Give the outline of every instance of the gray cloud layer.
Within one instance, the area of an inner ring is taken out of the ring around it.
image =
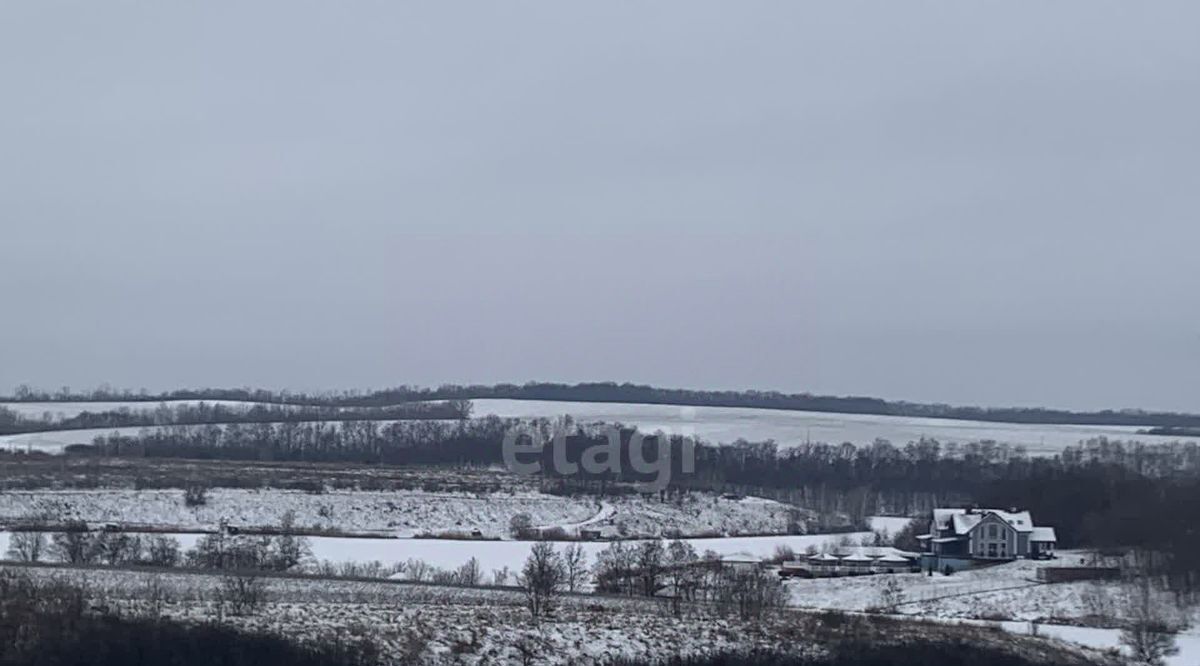
[[[1197,309],[1200,190],[1200,7],[1194,3],[721,3],[689,1],[648,3],[358,3],[99,4],[7,3],[0,10],[0,277],[6,301],[0,331],[0,388],[25,381],[47,386],[261,385],[312,388],[443,382],[612,379],[697,387],[760,387],[968,403],[1200,409],[1193,378],[1200,374],[1200,314]]]

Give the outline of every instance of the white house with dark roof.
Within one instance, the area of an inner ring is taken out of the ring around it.
[[[1056,535],[1052,527],[1034,525],[1031,514],[1027,511],[970,508],[966,509],[934,509],[929,533],[916,537],[926,544],[926,554],[941,559],[980,560],[1008,560],[1020,558],[1052,558],[1056,544]]]

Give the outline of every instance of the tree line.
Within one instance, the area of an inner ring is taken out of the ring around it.
[[[154,408],[134,409],[126,407],[114,410],[85,411],[70,417],[59,417],[49,410],[38,416],[29,416],[0,405],[0,435],[61,430],[130,427],[149,427],[175,425],[292,423],[316,421],[417,420],[448,420],[468,418],[473,407],[469,401],[449,400],[445,401],[419,402],[372,407],[346,407],[311,405],[196,403],[159,404]]]
[[[6,401],[97,401],[232,400],[270,403],[336,406],[380,406],[421,400],[467,400],[488,398],[588,402],[625,402],[629,403],[772,409],[1040,424],[1071,424],[1200,428],[1200,415],[1171,412],[1154,412],[1136,409],[1105,410],[1086,412],[1041,408],[959,406],[886,400],[856,396],[832,396],[757,390],[725,391],[664,388],[629,383],[597,382],[570,384],[539,382],[529,382],[524,384],[464,385],[447,384],[434,388],[405,385],[374,391],[349,390],[312,393],[243,388],[233,389],[206,388],[166,391],[155,394],[145,391],[116,390],[106,386],[91,391],[77,392],[65,386],[55,392],[20,385]]]

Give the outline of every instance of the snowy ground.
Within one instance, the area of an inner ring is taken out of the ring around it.
[[[512,515],[527,513],[535,525],[554,525],[582,521],[597,513],[599,507],[593,502],[531,492],[506,494],[431,493],[420,491],[336,491],[314,494],[298,491],[218,488],[208,491],[205,505],[187,508],[182,490],[137,490],[11,491],[0,494],[0,522],[15,521],[44,512],[60,521],[81,520],[91,523],[110,522],[196,529],[214,528],[223,520],[237,526],[279,526],[286,512],[294,512],[297,527],[354,531],[374,531],[389,535],[410,536],[425,532],[480,530],[486,535],[499,537],[507,531]]]
[[[555,616],[537,627],[531,624],[520,594],[512,590],[441,587],[420,585],[284,578],[267,579],[267,605],[251,616],[224,615],[224,621],[244,628],[315,641],[370,639],[395,663],[452,664],[520,663],[519,652],[532,653],[531,664],[603,664],[615,658],[660,659],[676,655],[692,655],[760,647],[802,652],[818,650],[822,632],[829,636],[817,615],[789,613],[752,622],[710,615],[703,607],[685,607],[682,617],[674,617],[662,602],[639,598],[568,596]],[[28,575],[85,585],[91,598],[102,599],[105,610],[127,616],[145,615],[150,607],[144,602],[151,590],[166,591],[162,615],[186,621],[212,621],[217,615],[213,595],[222,581],[218,576],[102,570],[21,569]],[[1065,638],[1091,644],[1115,644],[1115,634],[1042,626],[1047,635],[1066,629]],[[937,625],[904,624],[892,628],[905,633],[882,636],[901,641],[937,630]],[[977,629],[969,630],[976,639],[1012,646],[1012,639]],[[1042,641],[1028,644],[1044,654],[1054,643]],[[961,629],[947,627],[957,638],[964,636]],[[1013,625],[1009,630],[1023,634],[1022,627]]]
[[[1083,554],[1064,551],[1057,560],[1041,561],[1021,560],[985,568],[963,571],[947,577],[937,572],[932,576],[922,573],[815,579],[790,579],[787,583],[793,603],[796,607],[861,611],[884,604],[883,586],[891,581],[899,582],[903,602],[888,611],[893,613],[926,617],[1029,621],[1048,623],[1112,626],[1119,624],[1123,592],[1119,582],[1099,581],[1047,584],[1037,582],[1036,571],[1040,567],[1070,566],[1078,563]]]
[[[0,494],[0,525],[44,514],[56,520],[127,524],[185,529],[213,529],[223,520],[233,525],[276,527],[288,511],[294,512],[296,526],[313,529],[371,532],[403,537],[450,532],[468,533],[477,530],[485,537],[507,537],[511,519],[518,514],[528,514],[534,527],[561,527],[573,533],[584,527],[614,536],[663,536],[677,533],[686,536],[786,533],[791,519],[804,523],[805,513],[786,504],[758,498],[727,500],[712,494],[692,493],[663,502],[641,495],[607,498],[601,502],[589,497],[565,497],[534,492],[492,493],[439,493],[420,491],[331,491],[318,494],[287,490],[217,488],[209,491],[204,506],[186,507],[183,490],[134,490],[130,489],[6,491]]]
[[[948,442],[966,443],[983,440],[1025,446],[1031,454],[1053,455],[1068,446],[1090,438],[1106,436],[1111,439],[1134,440],[1150,443],[1180,441],[1177,437],[1137,435],[1138,427],[998,423],[943,419],[740,408],[494,399],[474,400],[474,416],[493,414],[503,417],[525,418],[571,416],[582,422],[620,422],[650,432],[657,430],[695,436],[714,442],[731,442],[739,438],[754,441],[773,439],[783,448],[809,441],[864,444],[883,438],[901,445],[925,436]],[[1200,441],[1194,438],[1181,441]]]
[[[887,611],[894,614],[944,621],[957,621],[996,625],[1016,634],[1028,634],[1034,621],[1039,634],[1103,650],[1119,647],[1120,630],[1116,628],[1122,620],[1123,590],[1118,582],[1083,582],[1047,584],[1036,583],[1036,569],[1045,566],[1068,566],[1076,563],[1083,553],[1061,552],[1059,560],[1045,561],[1022,560],[989,568],[961,572],[953,575],[904,574],[804,580],[790,579],[787,583],[793,605],[800,608],[863,611],[883,603],[883,585],[890,580],[899,581],[903,603]],[[1200,633],[1192,627],[1176,636],[1180,654],[1167,660],[1168,666],[1194,666],[1200,663]],[[1176,622],[1186,623],[1192,619],[1182,612],[1169,611]],[[1174,601],[1164,594],[1160,608],[1174,609]]]
[[[240,617],[226,614],[223,620],[245,629],[276,633],[303,640],[370,638],[393,663],[454,664],[520,663],[517,644],[534,653],[532,663],[549,665],[602,664],[619,657],[644,659],[771,646],[775,640],[765,627],[698,615],[673,619],[659,603],[632,598],[572,597],[564,600],[564,607],[553,620],[534,628],[519,593],[512,591],[288,579],[268,580],[268,604],[255,615]],[[144,598],[151,577],[145,574],[112,571],[66,572],[35,570],[29,573],[85,584],[95,597],[104,598],[109,611],[135,616],[145,612]],[[212,621],[217,614],[211,599],[221,580],[215,576],[164,574],[156,578],[171,598],[162,611],[165,616],[186,621]]]

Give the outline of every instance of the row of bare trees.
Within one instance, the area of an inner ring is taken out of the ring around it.
[[[142,535],[113,532],[89,532],[84,525],[77,528],[59,532],[19,531],[11,533],[7,555],[9,559],[24,562],[57,561],[74,564],[136,565],[160,567],[174,567],[181,561],[180,545],[177,539],[163,535]]]
[[[526,597],[527,605],[535,621],[553,612],[562,593],[580,590],[591,580],[597,592],[657,598],[668,604],[677,615],[688,602],[700,602],[706,607],[744,619],[755,619],[783,607],[786,601],[786,591],[778,577],[752,562],[727,563],[711,551],[700,557],[690,543],[678,539],[665,545],[656,539],[633,543],[615,542],[599,553],[593,566],[589,568],[585,552],[579,544],[568,545],[560,554],[549,541],[536,543],[516,580]]]

